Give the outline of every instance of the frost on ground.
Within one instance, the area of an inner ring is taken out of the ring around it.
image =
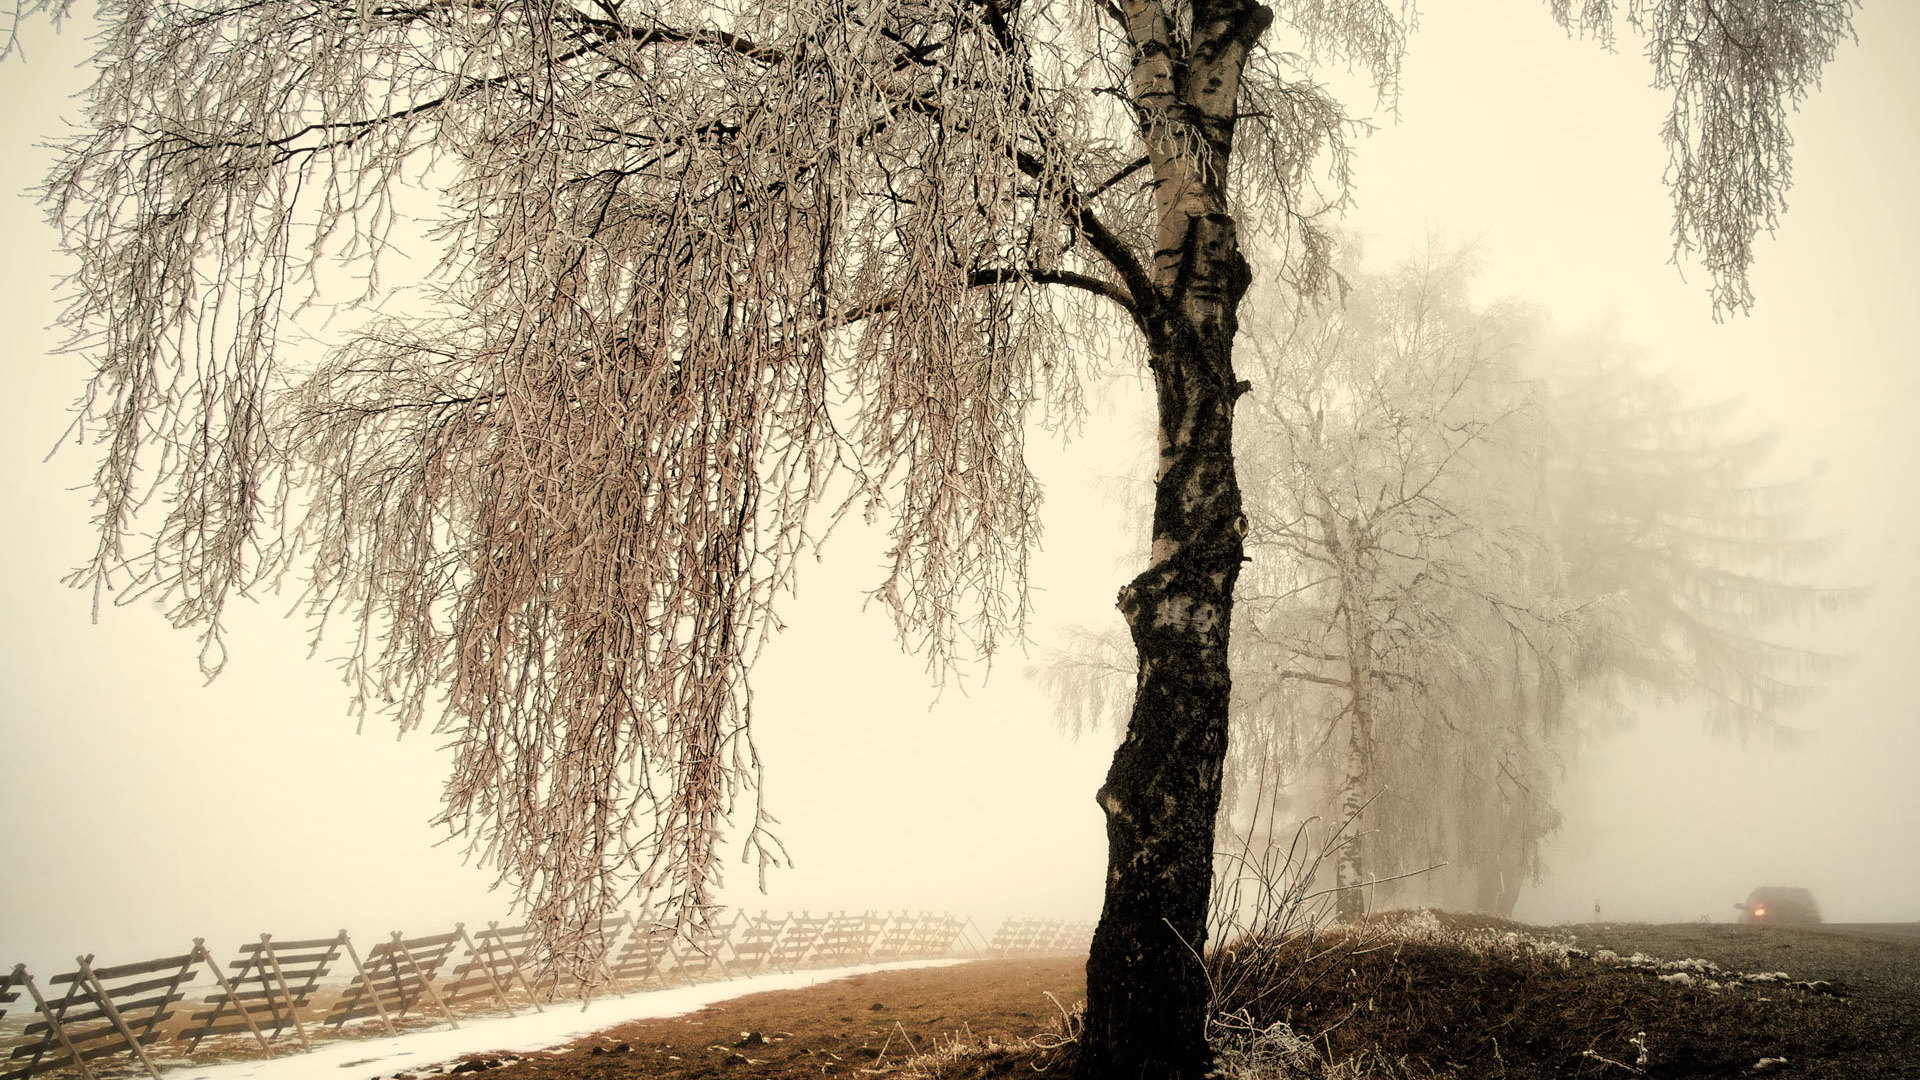
[[[1216,988],[1214,1039],[1218,1074],[1229,1080],[1344,1080],[1414,1077],[1623,1077],[1633,1075],[1691,1075],[1742,1063],[1736,1071],[1773,1069],[1801,1039],[1826,1042],[1846,1024],[1842,984],[1796,979],[1782,972],[1742,973],[1702,958],[1665,959],[1582,947],[1573,935],[1529,931],[1499,919],[1445,915],[1424,911],[1385,914],[1357,923],[1301,928],[1281,937],[1241,936],[1216,949],[1209,965]]]
[[[1796,980],[1784,972],[1745,973],[1733,971],[1703,959],[1663,960],[1637,952],[1625,957],[1606,949],[1599,949],[1590,954],[1593,962],[1655,973],[1661,981],[1684,986],[1700,986],[1708,990],[1742,986],[1772,986],[1837,997],[1845,997],[1846,985],[1830,980]],[[1570,951],[1585,958],[1590,955],[1580,950]]]

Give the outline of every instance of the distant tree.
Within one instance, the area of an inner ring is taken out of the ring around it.
[[[1465,298],[1472,270],[1464,257],[1432,251],[1386,274],[1344,269],[1342,302],[1313,304],[1271,290],[1256,306],[1243,356],[1255,383],[1238,443],[1251,525],[1232,655],[1236,676],[1227,791],[1352,823],[1328,861],[1342,914],[1358,914],[1378,865],[1489,862],[1524,814],[1552,814],[1543,754],[1552,753],[1566,666],[1590,613],[1567,604],[1543,488],[1548,439],[1538,385],[1522,376],[1537,322],[1518,308],[1476,309]],[[1036,670],[1071,726],[1118,722],[1125,712],[1124,669],[1115,643],[1085,638]],[[1327,792],[1319,799],[1285,791],[1304,782]]]
[[[1710,730],[1723,735],[1794,738],[1787,714],[1810,699],[1833,673],[1839,658],[1777,637],[1784,624],[1836,611],[1863,594],[1856,588],[1837,588],[1808,581],[1808,573],[1829,548],[1828,539],[1809,532],[1814,475],[1769,480],[1764,471],[1776,439],[1774,432],[1741,433],[1733,427],[1738,402],[1696,403],[1676,375],[1647,370],[1645,357],[1608,326],[1560,340],[1548,381],[1555,442],[1548,464],[1553,517],[1572,596],[1613,599],[1622,613],[1610,661],[1587,671],[1580,693],[1596,724],[1630,715],[1634,699],[1651,696],[1702,707]]]
[[[1800,583],[1824,545],[1806,535],[1808,482],[1756,483],[1769,439],[1730,435],[1728,408],[1694,406],[1671,377],[1651,375],[1611,328],[1558,336],[1518,309],[1469,304],[1470,264],[1434,251],[1385,274],[1343,268],[1343,302],[1316,304],[1265,295],[1254,305],[1242,361],[1259,388],[1247,398],[1239,448],[1251,525],[1232,654],[1236,676],[1226,801],[1350,823],[1327,860],[1342,915],[1358,915],[1377,875],[1445,865],[1401,887],[1447,905],[1506,914],[1541,870],[1540,848],[1561,820],[1556,789],[1586,739],[1606,735],[1652,697],[1704,705],[1717,731],[1772,730],[1826,678],[1834,659],[1770,639],[1781,618],[1837,608],[1848,592]],[[1127,709],[1124,656],[1117,642],[1085,634],[1036,670],[1071,728],[1120,723]]]
[[[1509,915],[1522,887],[1540,876],[1540,847],[1561,820],[1555,789],[1586,738],[1602,736],[1653,699],[1700,707],[1718,733],[1788,732],[1784,718],[1829,679],[1836,658],[1777,638],[1784,620],[1834,611],[1855,593],[1806,581],[1826,545],[1807,531],[1812,478],[1770,483],[1759,478],[1773,438],[1733,433],[1731,405],[1698,406],[1672,377],[1653,374],[1611,327],[1563,336],[1520,324],[1501,336],[1502,312],[1467,306],[1463,273],[1430,260],[1382,278],[1358,275],[1344,311],[1302,314],[1271,330],[1279,346],[1250,349],[1276,393],[1259,395],[1246,447],[1256,569],[1244,592],[1236,662],[1247,707],[1238,733],[1292,749],[1292,767],[1330,783],[1326,813],[1367,818],[1334,861],[1343,910],[1354,913],[1372,854],[1400,871],[1445,862],[1450,870],[1410,885],[1453,905]],[[1264,685],[1291,682],[1284,711],[1257,707]]]
[[[1140,663],[1133,719],[1099,799],[1110,824],[1107,901],[1090,959],[1085,1075],[1198,1075],[1206,1070],[1202,947],[1214,813],[1226,743],[1228,630],[1245,529],[1232,453],[1233,343],[1250,268],[1239,244],[1245,222],[1286,235],[1278,274],[1313,292],[1327,253],[1314,219],[1345,200],[1347,115],[1311,74],[1322,63],[1358,68],[1391,97],[1410,13],[1378,0],[1117,0],[1081,6],[1016,0],[791,0],[770,4],[637,0],[276,0],[210,4],[108,4],[84,131],[68,143],[49,192],[76,267],[68,320],[97,367],[78,425],[100,444],[97,551],[78,581],[168,597],[176,624],[202,628],[216,670],[226,603],[297,571],[317,617],[344,624],[359,701],[415,726],[439,699],[458,754],[443,816],[512,881],[548,930],[582,926],[637,881],[696,911],[706,902],[730,805],[757,782],[743,679],[808,535],[807,511],[841,475],[893,523],[892,569],[879,587],[905,639],[944,663],[1017,633],[1038,495],[1021,453],[1027,417],[1072,402],[1069,338],[1116,330],[1154,376],[1161,438],[1150,565],[1120,593]],[[1847,31],[1851,4],[1637,0],[1626,17],[1649,34],[1659,84],[1674,91],[1676,243],[1707,261],[1722,303],[1742,307],[1751,239],[1779,208],[1787,142],[1779,122]],[[378,275],[411,189],[433,198],[442,260],[416,304],[396,305],[307,370],[281,348],[281,329],[313,289],[335,299],[345,274],[363,274],[365,300],[390,299]],[[1613,5],[1552,0],[1563,24],[1610,35]],[[747,847],[772,859],[756,801]]]
[[[1571,618],[1562,603],[1552,539],[1543,529],[1537,468],[1545,439],[1534,388],[1518,372],[1534,326],[1522,312],[1474,308],[1465,298],[1470,276],[1463,260],[1430,254],[1387,274],[1352,274],[1344,306],[1300,309],[1262,326],[1248,353],[1262,377],[1241,450],[1247,464],[1254,576],[1244,589],[1242,631],[1235,652],[1247,707],[1242,735],[1297,746],[1331,787],[1330,815],[1359,824],[1337,851],[1334,868],[1341,912],[1357,915],[1376,867],[1375,848],[1390,862],[1431,857],[1436,849],[1414,842],[1438,826],[1458,835],[1464,823],[1455,809],[1481,787],[1539,715],[1506,707],[1531,684],[1556,681]],[[1483,838],[1462,836],[1441,859]],[[1287,709],[1260,708],[1263,697],[1290,703]]]

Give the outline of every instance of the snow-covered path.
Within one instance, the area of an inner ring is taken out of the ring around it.
[[[161,1062],[164,1080],[364,1080],[404,1071],[417,1074],[466,1054],[487,1052],[520,1053],[556,1046],[627,1021],[683,1015],[714,1003],[753,993],[800,988],[868,972],[959,964],[966,961],[949,959],[887,963],[771,974],[594,1000],[586,1009],[560,1001],[549,1004],[546,1011],[515,1016],[462,1018],[459,1027],[387,1036],[322,1043],[309,1053],[205,1065]]]

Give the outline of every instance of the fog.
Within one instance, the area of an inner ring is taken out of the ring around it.
[[[1872,4],[1795,122],[1795,186],[1777,235],[1759,244],[1753,315],[1715,323],[1699,268],[1673,269],[1659,127],[1665,108],[1629,38],[1621,56],[1564,37],[1537,0],[1492,0],[1425,10],[1407,67],[1401,116],[1359,146],[1359,205],[1348,221],[1382,262],[1437,238],[1475,244],[1484,264],[1476,295],[1536,303],[1567,329],[1611,318],[1660,365],[1684,370],[1700,400],[1740,397],[1744,425],[1778,428],[1780,470],[1821,469],[1814,528],[1836,539],[1819,579],[1874,589],[1856,608],[1793,633],[1853,660],[1818,700],[1790,719],[1808,735],[1797,747],[1710,738],[1686,706],[1647,706],[1633,731],[1583,747],[1563,785],[1564,826],[1547,848],[1547,879],[1523,894],[1517,916],[1540,923],[1583,919],[1724,920],[1755,885],[1807,885],[1834,921],[1920,920],[1919,770],[1920,501],[1910,475],[1920,451],[1913,414],[1920,405],[1920,215],[1911,192],[1920,137],[1920,79],[1906,51],[1920,36],[1920,12],[1908,5]],[[282,617],[293,598],[267,595],[233,613],[229,670],[205,687],[194,669],[195,642],[146,605],[91,607],[58,579],[88,554],[87,450],[70,446],[46,461],[84,376],[79,358],[58,355],[55,237],[30,199],[0,202],[12,380],[0,404],[0,478],[8,572],[0,582],[0,816],[0,960],[52,974],[86,951],[113,963],[181,949],[195,935],[222,951],[255,934],[434,932],[459,919],[507,918],[505,894],[430,828],[444,766],[433,735],[396,740],[377,718],[358,734],[333,668],[307,656],[306,627]],[[967,912],[987,927],[1008,914],[1091,919],[1098,911],[1106,842],[1093,796],[1111,748],[1106,737],[1063,735],[1015,649],[958,685],[932,686],[922,660],[900,654],[884,611],[863,598],[881,579],[881,538],[853,523],[803,575],[786,627],[754,672],[757,746],[767,769],[765,796],[794,865],[770,872],[760,893],[753,867],[730,863],[723,900],[755,909],[911,908]],[[1140,387],[1107,386],[1087,427],[1064,446],[1037,433],[1031,445],[1046,491],[1044,548],[1033,563],[1035,652],[1072,626],[1114,626],[1114,590],[1133,573],[1133,526],[1104,492],[1136,456]],[[0,65],[1,191],[22,192],[43,175],[50,155],[33,147],[75,113],[81,35],[32,26],[25,59]]]

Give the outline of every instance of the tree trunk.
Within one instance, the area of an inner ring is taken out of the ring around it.
[[[1364,915],[1370,898],[1368,885],[1367,831],[1363,817],[1372,789],[1371,699],[1365,688],[1366,674],[1364,666],[1356,659],[1351,665],[1355,687],[1350,708],[1350,731],[1346,775],[1342,782],[1339,804],[1345,829],[1335,861],[1337,891],[1335,895],[1336,913],[1344,920],[1352,921]]]
[[[1120,592],[1118,603],[1135,643],[1140,668],[1129,726],[1097,799],[1106,816],[1110,852],[1104,905],[1087,964],[1087,1010],[1079,1063],[1082,1080],[1199,1080],[1213,1070],[1205,1029],[1210,995],[1204,965],[1215,823],[1228,738],[1228,642],[1232,604],[1247,529],[1231,451],[1234,402],[1245,389],[1231,367],[1238,306],[1250,280],[1226,193],[1243,66],[1274,14],[1255,0],[1195,0],[1184,40],[1175,6],[1154,0],[1116,0],[1132,53],[1131,94],[1153,183],[1154,236],[1150,271],[1138,267],[1129,285],[1155,383],[1160,442],[1149,566]]]
[[[1228,640],[1233,590],[1243,558],[1245,524],[1232,453],[1233,405],[1241,390],[1230,365],[1235,313],[1249,276],[1229,217],[1219,214],[1194,218],[1183,245],[1177,305],[1148,337],[1157,393],[1160,446],[1150,566],[1120,592],[1118,604],[1129,625],[1141,666],[1128,731],[1097,798],[1108,819],[1109,863],[1104,907],[1087,965],[1088,997],[1079,1075],[1090,1080],[1198,1080],[1212,1069],[1205,1028],[1209,994],[1204,965],[1215,825],[1228,732]]]
[[[1350,537],[1341,535],[1341,518],[1329,493],[1319,491],[1323,517],[1324,545],[1336,568],[1341,608],[1344,612],[1349,702],[1349,740],[1345,772],[1337,798],[1344,830],[1335,860],[1335,910],[1342,919],[1352,921],[1364,915],[1371,895],[1368,882],[1367,831],[1362,817],[1370,799],[1376,795],[1373,739],[1374,705],[1371,682],[1373,636],[1365,584],[1369,577],[1358,563],[1362,556],[1361,531],[1356,527]]]
[[[1476,879],[1476,894],[1474,910],[1481,913],[1510,917],[1517,902],[1518,887],[1505,859],[1489,858],[1478,865]]]

